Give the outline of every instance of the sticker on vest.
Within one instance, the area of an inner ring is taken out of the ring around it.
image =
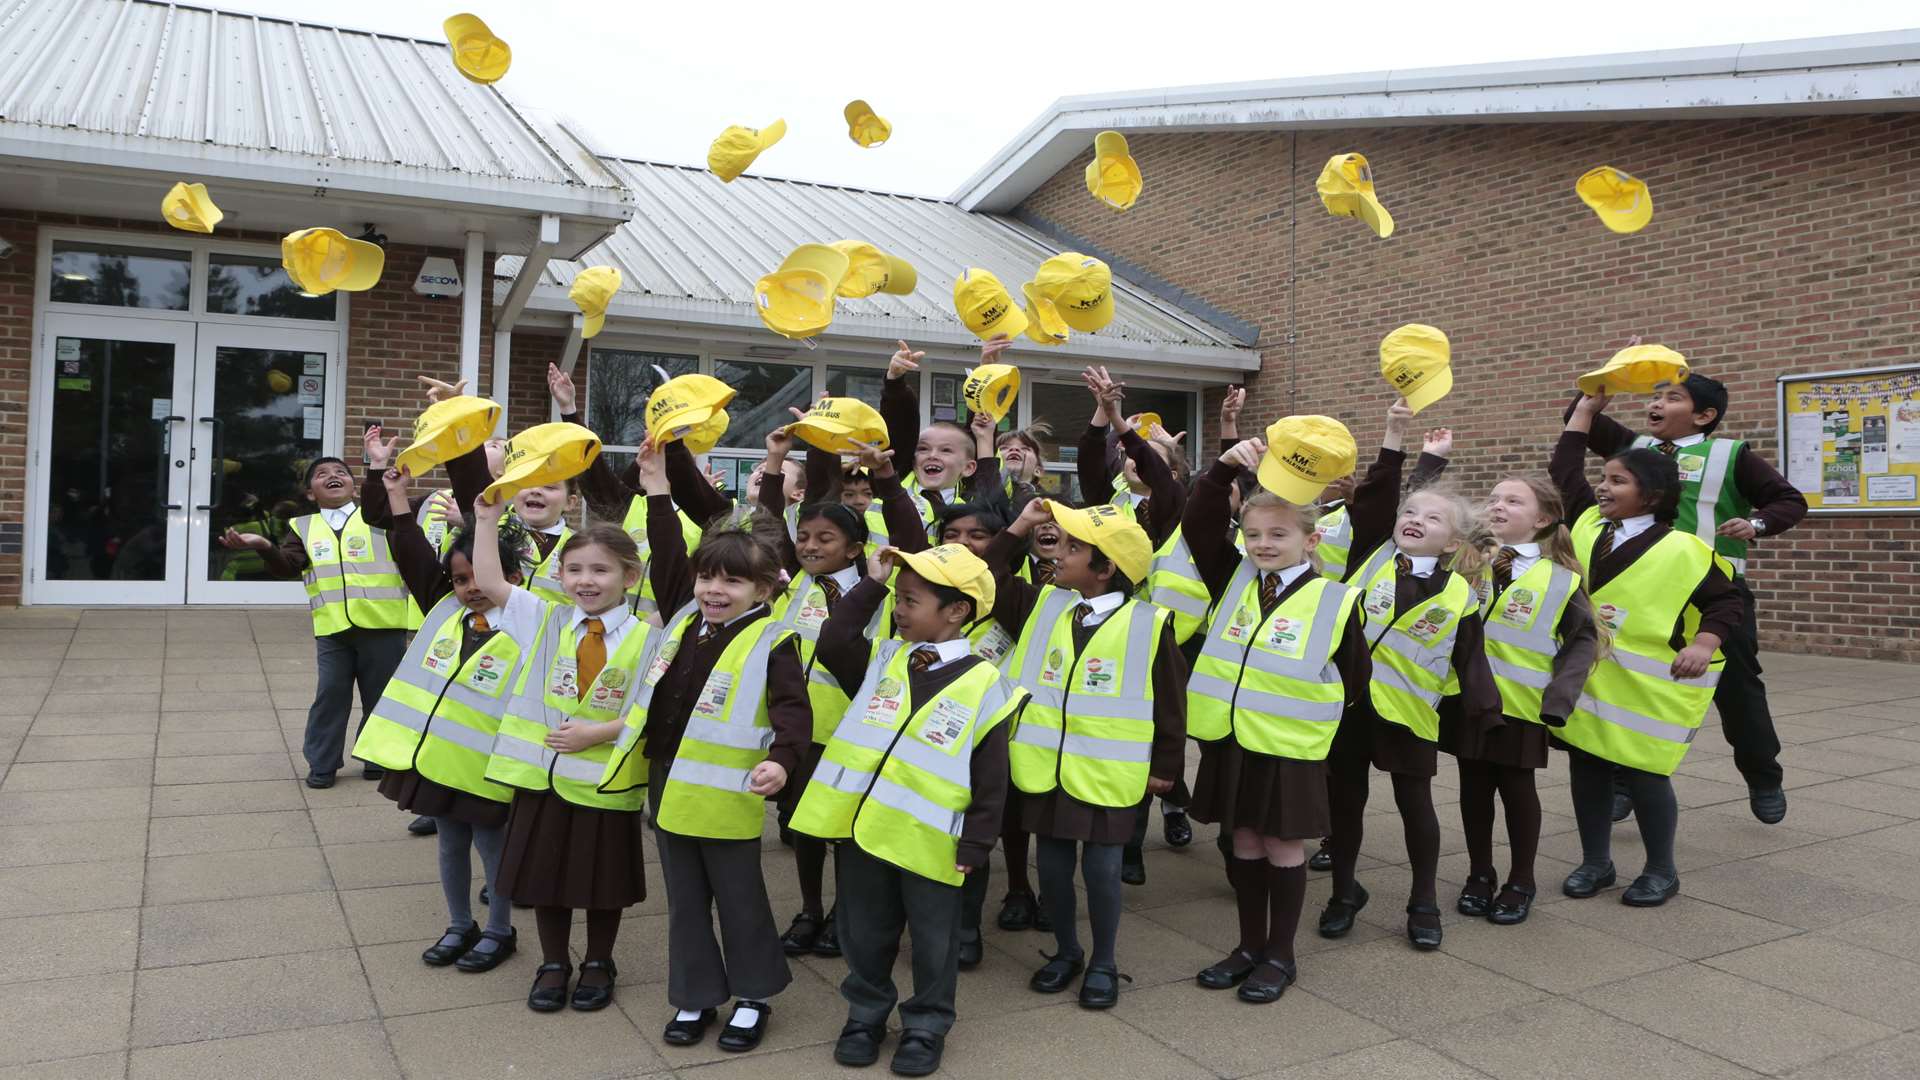
[[[624,670],[613,667],[606,667],[602,672],[587,697],[590,707],[598,709],[617,709],[624,703],[626,695],[627,675]]]
[[[891,730],[899,724],[899,713],[905,688],[900,680],[890,677],[882,677],[868,701],[862,719],[862,723]]]
[[[574,699],[578,699],[577,672],[577,662],[576,658],[563,656],[555,659],[554,666],[551,671],[548,692],[555,696]]]
[[[973,654],[992,663],[998,663],[1007,653],[1014,642],[1013,636],[998,624],[994,622],[973,647]]]
[[[1678,477],[1684,483],[1698,483],[1704,478],[1705,470],[1705,459],[1685,457],[1679,457],[1675,459],[1678,464]]]
[[[810,637],[817,636],[819,630],[828,617],[829,611],[825,604],[823,591],[817,587],[811,589],[802,604],[795,621],[796,629],[807,632]]]
[[[1298,659],[1303,652],[1308,629],[1304,619],[1275,616],[1263,644],[1265,650],[1290,658]]]
[[[721,717],[735,678],[730,672],[716,670],[710,674],[702,689],[693,709],[694,714],[707,719],[717,719]]]
[[[1396,583],[1394,578],[1388,577],[1374,583],[1369,589],[1364,604],[1364,611],[1369,618],[1378,619],[1389,616],[1394,608],[1396,593]]]
[[[972,710],[960,702],[949,698],[942,698],[934,703],[923,720],[917,733],[921,741],[951,754],[957,751],[972,719]]]
[[[1595,607],[1595,615],[1599,622],[1609,631],[1613,633],[1620,633],[1628,615],[1628,610],[1613,604],[1600,604]]]
[[[1045,686],[1056,687],[1062,685],[1062,672],[1065,662],[1065,655],[1060,648],[1056,647],[1049,650],[1040,679],[1041,684]]]
[[[1505,595],[1505,602],[1498,617],[1503,622],[1517,626],[1527,626],[1532,622],[1540,600],[1540,594],[1534,589],[1523,587],[1512,587]]]
[[[645,678],[646,685],[651,686],[657,685],[667,672],[679,650],[680,642],[677,638],[663,644],[649,668]]]
[[[1255,620],[1254,614],[1243,604],[1235,609],[1233,616],[1223,635],[1226,641],[1238,643],[1246,640],[1252,632]]]
[[[356,561],[364,561],[370,556],[370,542],[366,536],[355,535],[344,538],[345,558]]]
[[[1089,656],[1080,664],[1081,678],[1081,691],[1088,693],[1111,693],[1117,691],[1113,684],[1120,666],[1116,659]]]
[[[1437,605],[1428,608],[1407,629],[1408,634],[1423,644],[1430,643],[1446,630],[1454,615],[1445,608]]]
[[[458,642],[452,637],[436,638],[431,644],[422,662],[423,667],[428,671],[437,674],[449,674],[457,668]]]
[[[334,556],[333,541],[331,537],[315,537],[310,541],[309,546],[310,559],[315,562],[331,560]]]

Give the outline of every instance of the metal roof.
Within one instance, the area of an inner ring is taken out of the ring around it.
[[[1060,98],[950,196],[965,210],[1011,210],[1063,167],[1090,153],[1092,135],[1102,130],[1183,132],[1251,128],[1272,130],[1514,121],[1529,122],[1920,110],[1920,29],[1808,39],[1530,61],[1156,89]]]
[[[753,300],[755,283],[799,243],[862,239],[916,266],[919,281],[912,295],[839,300],[830,336],[963,344],[975,341],[953,314],[950,283],[966,267],[988,268],[1016,293],[1042,261],[1060,251],[1038,233],[1010,218],[964,211],[949,201],[747,175],[728,184],[701,168],[608,158],[606,164],[636,193],[637,216],[576,262],[550,261],[530,307],[572,312],[565,292],[582,265],[612,265],[622,271],[623,287],[609,311],[611,327],[618,318],[760,328]],[[1258,367],[1258,355],[1226,330],[1115,277],[1117,315],[1099,333],[1073,335],[1069,345],[1042,349],[1043,354],[1085,360],[1101,358],[1178,361],[1214,369]],[[505,278],[518,273],[520,258],[503,256],[495,272]]]

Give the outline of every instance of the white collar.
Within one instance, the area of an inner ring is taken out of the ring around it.
[[[1423,578],[1431,576],[1437,566],[1438,556],[1415,556],[1408,554],[1400,553],[1409,560],[1411,566],[1410,575],[1417,578]]]
[[[857,585],[862,573],[862,567],[856,563],[833,573],[825,575],[825,579],[833,581],[844,595]]]
[[[356,501],[350,500],[340,506],[333,508],[322,508],[320,512],[329,525],[337,528],[339,524],[351,516],[357,509]]]
[[[1529,559],[1537,559],[1540,555],[1540,545],[1536,542],[1528,542],[1503,545],[1512,549],[1516,554],[1516,558]]]
[[[500,630],[504,625],[508,614],[506,608],[502,606],[495,606],[490,608],[485,613],[480,613],[480,617],[484,618],[491,630]],[[470,620],[475,613],[468,609],[466,618]]]
[[[1083,597],[1082,601],[1093,615],[1103,615],[1118,609],[1128,599],[1125,593],[1114,591],[1090,598]]]
[[[1617,523],[1617,534],[1615,540],[1615,544],[1631,539],[1650,528],[1655,522],[1652,514],[1648,513],[1621,520]]]
[[[545,535],[554,536],[558,536],[562,534],[567,527],[564,517],[550,526],[542,527],[534,527],[528,526],[534,531]]]
[[[720,628],[729,627],[742,620],[759,614],[767,609],[767,604],[757,604],[719,625]],[[706,623],[703,617],[696,615],[696,623],[711,627],[714,624]],[[694,630],[700,630],[700,625],[695,625]]]
[[[1675,447],[1686,447],[1695,445],[1705,441],[1706,437],[1705,433],[1696,433],[1676,439],[1669,440]],[[1655,439],[1656,446],[1662,441]]]
[[[967,638],[962,637],[945,641],[910,643],[908,655],[922,648],[930,648],[936,651],[936,659],[926,670],[936,670],[964,657],[971,655],[971,643]]]
[[[569,626],[577,635],[584,621],[590,618],[601,619],[604,635],[610,637],[618,632],[633,615],[626,604],[617,604],[613,607],[596,615],[591,615],[575,604]]]
[[[1259,571],[1262,577],[1270,573],[1277,573],[1281,580],[1281,592],[1290,586],[1301,576],[1311,568],[1310,562],[1304,561],[1300,563],[1274,571]]]

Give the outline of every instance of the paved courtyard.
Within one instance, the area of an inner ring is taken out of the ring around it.
[[[622,978],[616,1007],[597,1014],[535,1015],[521,1004],[538,957],[527,917],[521,954],[488,976],[425,968],[416,957],[444,924],[432,842],[406,836],[403,817],[349,769],[334,790],[306,790],[298,753],[314,650],[303,611],[87,611],[31,609],[0,613],[0,1078],[780,1077],[835,1075],[829,1049],[843,1018],[836,961],[801,961],[762,1050],[744,1057],[663,1046],[665,909],[657,896],[629,911],[617,952]],[[1310,930],[1327,885],[1314,874],[1297,984],[1277,1006],[1254,1007],[1195,987],[1191,976],[1234,944],[1234,914],[1207,828],[1189,850],[1151,850],[1148,885],[1127,890],[1119,956],[1132,981],[1116,1010],[1097,1014],[1024,986],[1050,937],[989,931],[986,964],[961,978],[960,1016],[942,1074],[951,1077],[1409,1077],[1915,1077],[1920,1065],[1920,667],[1770,654],[1766,659],[1793,805],[1783,826],[1755,823],[1717,726],[1702,736],[1679,777],[1681,898],[1657,912],[1559,897],[1556,882],[1580,857],[1559,764],[1544,775],[1543,896],[1526,926],[1504,929],[1452,915],[1450,901],[1466,871],[1449,769],[1442,772],[1444,950],[1415,955],[1399,934],[1406,879],[1390,794],[1379,784],[1360,876],[1374,897],[1349,939],[1326,943]],[[794,911],[796,888],[787,852],[768,844],[767,877],[782,924]],[[1640,862],[1631,824],[1615,836],[1623,873]]]

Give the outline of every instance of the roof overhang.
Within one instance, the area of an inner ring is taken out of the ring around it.
[[[952,195],[952,201],[968,211],[1008,212],[1060,170],[1088,153],[1093,133],[1110,129],[1128,132],[1319,129],[1461,123],[1610,121],[1920,110],[1920,30],[1800,40],[1484,65],[1360,73],[1340,76],[1184,87],[1062,98],[1022,131]]]

